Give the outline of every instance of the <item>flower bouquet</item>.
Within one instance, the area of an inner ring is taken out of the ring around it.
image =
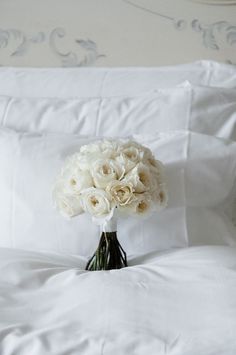
[[[73,217],[86,212],[92,216],[93,221],[101,226],[101,238],[97,249],[94,254],[89,260],[86,267],[87,270],[103,270],[118,269],[127,266],[126,254],[117,238],[117,230],[116,221],[118,217],[133,216],[148,216],[151,212],[163,209],[167,203],[167,192],[162,163],[155,158],[150,150],[134,141],[114,140],[101,140],[81,147],[79,151],[68,158],[56,181],[53,192],[54,201],[59,211],[66,216]]]

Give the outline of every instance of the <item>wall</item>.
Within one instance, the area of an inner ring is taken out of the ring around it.
[[[154,66],[183,63],[201,59],[211,59],[224,62],[236,63],[236,1],[228,0],[94,0],[0,0],[0,65],[18,66]]]

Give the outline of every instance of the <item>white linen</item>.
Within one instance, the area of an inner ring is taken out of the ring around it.
[[[189,80],[194,84],[210,86],[231,87],[236,87],[236,70],[235,66],[211,61],[200,61],[193,63],[168,67],[150,68],[65,68],[8,68],[4,67],[0,68],[0,95],[5,95],[21,97],[58,97],[62,98],[77,97],[111,96],[122,95],[138,95],[155,89],[172,87],[179,84],[185,80]]]
[[[236,89],[227,88],[197,87],[192,86],[188,83],[184,83],[186,87],[190,86],[191,90],[191,101],[189,117],[189,129],[193,131],[225,138],[236,140]]]
[[[155,150],[157,157],[166,162],[170,193],[170,202],[167,210],[147,221],[121,220],[118,231],[119,239],[129,255],[129,268],[104,272],[84,272],[87,259],[77,256],[0,248],[0,355],[111,355],[131,354],[186,355],[234,355],[236,351],[236,247],[236,232],[231,222],[236,216],[233,206],[236,189],[233,185],[235,174],[235,143],[185,131],[164,133],[151,137],[136,135],[137,140]],[[222,91],[204,88],[191,97],[191,106],[186,95],[180,106],[173,95],[157,111],[154,101],[146,101],[142,112],[142,98],[138,98],[140,107],[132,96],[125,101],[120,98],[107,99],[113,96],[131,96],[147,94],[160,88],[169,88],[187,79],[196,84],[215,86],[236,87],[236,68],[232,66],[204,61],[176,67],[141,69],[42,69],[0,68],[0,95],[9,95],[0,99],[0,122],[10,127],[33,132],[62,132],[99,135],[111,135],[137,133],[154,133],[154,127],[150,117],[158,116],[162,130],[186,129],[235,140],[235,105],[234,92],[228,96]],[[52,207],[50,197],[51,185],[64,158],[87,139],[77,136],[25,134],[17,136],[14,132],[0,131],[0,245],[36,249],[46,249],[89,256],[94,250],[99,238],[98,230],[85,215],[82,220],[65,221]],[[207,243],[212,244],[228,244],[232,247],[209,246],[131,256],[130,253],[145,253],[149,251]],[[54,100],[51,105],[37,97],[81,98],[77,100]],[[112,105],[102,106],[104,95],[109,103],[118,101],[117,112],[112,112]],[[133,118],[132,124],[137,124],[137,131],[125,121],[130,114]],[[121,124],[117,125],[114,114],[123,113]],[[98,121],[100,114],[106,113],[106,120]],[[35,116],[28,115],[28,105]],[[193,92],[187,86],[182,92]],[[17,96],[24,100],[15,99],[9,96]],[[202,106],[193,106],[200,101]]]
[[[213,88],[191,85],[188,81],[178,87],[169,89],[160,89],[155,92],[134,97],[121,96],[117,97],[105,97],[68,99],[42,98],[16,98],[4,96],[0,96],[0,125],[21,131],[34,132],[55,132],[74,133],[83,135],[126,136],[132,133],[152,133],[177,129],[189,130],[210,135],[236,140],[236,89],[222,88]]]
[[[132,133],[152,133],[156,131],[163,131],[171,129],[186,129],[188,126],[191,97],[191,88],[188,87],[184,88],[177,88],[162,90],[158,90],[158,92],[134,97],[92,98],[84,99],[85,98],[71,99],[25,98],[0,97],[0,125],[21,131],[34,132],[47,132],[74,133],[82,135],[126,136]]]
[[[149,252],[157,249],[161,250],[173,247],[182,247],[190,245],[221,244],[236,245],[236,231],[230,218],[233,214],[233,198],[232,194],[236,173],[236,143],[210,136],[182,131],[171,131],[157,135],[135,135],[131,137],[152,150],[156,158],[161,160],[165,164],[169,193],[168,208],[144,220],[135,218],[119,219],[118,224],[118,233],[121,243],[128,254]],[[97,245],[99,236],[98,227],[91,222],[88,215],[81,215],[71,220],[66,220],[53,208],[51,196],[54,182],[67,156],[79,150],[80,146],[97,139],[63,134],[35,134],[19,133],[3,128],[0,132],[0,194],[2,203],[0,205],[0,246],[7,247],[13,247],[38,250],[43,249],[85,255],[91,255]]]
[[[225,247],[196,247],[159,254],[155,253],[130,259],[130,267],[120,270],[93,272],[83,271],[85,260],[77,256],[71,257],[49,253],[32,253],[18,250],[0,249],[0,355],[93,355],[97,354],[110,355],[132,354],[139,355],[149,354],[168,355],[231,355],[236,354],[236,339],[235,335],[236,323],[236,249]]]

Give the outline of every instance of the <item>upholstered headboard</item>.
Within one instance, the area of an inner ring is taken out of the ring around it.
[[[236,63],[236,1],[232,0],[70,0],[0,0],[0,65],[7,66],[50,66],[54,67],[63,66],[153,66],[174,64],[190,62],[200,59],[210,59],[223,62]]]

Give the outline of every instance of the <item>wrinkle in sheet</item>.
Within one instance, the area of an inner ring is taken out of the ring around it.
[[[185,236],[186,246],[189,246],[188,228],[187,215],[187,180],[186,176],[187,172],[187,167],[189,155],[190,139],[190,133],[188,130],[186,136],[187,137],[185,147],[184,153],[185,167],[182,172],[183,180],[183,185],[184,187],[183,192],[184,207],[183,205],[184,216],[185,226],[184,224],[185,230]]]
[[[1,125],[4,126],[6,126],[6,122],[8,115],[11,103],[12,103],[13,99],[12,97],[8,97],[8,100],[6,106],[5,104],[5,108],[3,112],[2,121]]]
[[[6,278],[11,274],[20,281],[14,291],[14,297],[23,307],[17,307],[10,301],[11,317],[2,311],[4,306],[0,300],[0,355],[30,355],[33,350],[33,355],[76,355],[80,354],[87,355],[101,354],[106,355],[134,354],[139,355],[147,354],[170,355],[208,355],[217,354],[232,355],[236,350],[233,331],[236,325],[236,274],[231,276],[227,266],[235,263],[236,249],[225,247],[196,247],[172,251],[162,255],[157,252],[155,264],[142,265],[142,259],[139,265],[109,272],[84,272],[78,268],[70,268],[68,257],[62,255],[11,250],[0,249],[0,285],[4,291],[3,274]],[[35,261],[45,260],[48,271],[48,281],[35,289],[32,280],[40,278],[38,271],[42,270],[43,263],[35,263]],[[59,272],[68,258],[68,271]],[[50,259],[52,269],[55,270],[55,278],[50,276]],[[232,276],[232,283],[226,280]],[[9,269],[3,269],[4,265],[8,265]],[[221,268],[216,266],[220,260]],[[24,267],[19,269],[21,262]],[[58,264],[58,270],[53,269]],[[71,267],[76,259],[73,258]],[[151,257],[155,259],[154,252]]]

